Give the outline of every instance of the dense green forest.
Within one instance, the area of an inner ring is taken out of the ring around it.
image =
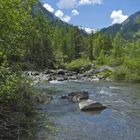
[[[54,69],[63,68],[73,69],[85,65],[92,63],[97,65],[99,67],[103,65],[108,65],[116,68],[116,71],[110,74],[110,78],[114,80],[134,81],[138,82],[140,79],[140,30],[135,33],[136,39],[124,39],[120,32],[116,33],[114,37],[110,34],[105,34],[101,32],[93,33],[89,35],[75,26],[69,25],[61,22],[58,18],[54,25],[45,15],[43,11],[36,8],[38,4],[38,0],[0,0],[0,122],[3,121],[2,127],[0,127],[0,131],[4,134],[8,130],[14,129],[16,131],[9,131],[8,135],[12,137],[14,135],[19,135],[19,126],[15,127],[17,122],[10,124],[7,123],[13,121],[11,116],[15,117],[15,114],[8,113],[7,110],[11,110],[11,112],[22,112],[26,117],[30,113],[33,108],[33,104],[30,99],[31,99],[32,93],[30,85],[28,80],[22,77],[22,70],[44,70],[50,68]],[[26,124],[21,124],[21,120],[17,119],[19,125],[23,126]],[[6,123],[6,127],[3,125]],[[137,22],[140,24],[140,21]]]

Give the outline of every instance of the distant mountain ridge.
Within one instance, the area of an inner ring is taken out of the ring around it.
[[[136,39],[138,38],[136,34],[138,31],[139,29],[140,31],[140,11],[139,11],[134,14],[128,17],[123,23],[119,24],[115,24],[107,28],[104,28],[100,31],[105,34],[109,34],[115,36],[116,33],[119,32],[120,32],[125,39]]]
[[[101,32],[106,35],[110,35],[114,36],[119,32],[121,33],[124,38],[129,40],[133,39],[137,39],[138,38],[137,33],[139,29],[140,31],[140,11],[137,12],[127,18],[123,23],[119,24],[115,24],[106,28],[101,29],[100,32]],[[41,11],[48,20],[52,26],[59,26],[63,28],[65,29],[63,30],[67,30],[67,28],[72,27],[77,27],[73,25],[65,22],[61,20],[61,19],[57,17],[52,13],[48,11],[44,6],[43,8],[43,4],[41,2],[37,2],[39,3],[34,7],[35,11]],[[80,31],[81,29],[81,33],[85,34],[89,33],[83,28],[79,28]]]

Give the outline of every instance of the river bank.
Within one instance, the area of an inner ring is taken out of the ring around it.
[[[97,68],[93,65],[89,66],[85,68],[82,68],[76,71],[69,70],[63,69],[58,69],[56,70],[52,69],[48,69],[40,72],[38,71],[25,71],[24,70],[23,75],[28,77],[32,79],[34,85],[35,84],[44,82],[48,83],[51,82],[64,81],[111,81],[111,79],[109,77],[114,70],[115,72],[115,68],[107,66],[103,66],[99,68]]]

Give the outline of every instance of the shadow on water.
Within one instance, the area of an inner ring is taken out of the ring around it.
[[[103,111],[104,110],[97,110],[95,111],[84,111],[84,113],[85,113],[92,116],[96,115],[100,115]]]

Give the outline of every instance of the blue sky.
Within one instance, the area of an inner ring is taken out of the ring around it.
[[[115,23],[120,23],[122,22],[129,16],[140,10],[140,0],[42,0],[43,4],[44,2],[44,7],[45,7],[57,16],[63,20],[72,24],[84,27],[84,28],[88,28],[101,29],[101,28],[109,26]]]

